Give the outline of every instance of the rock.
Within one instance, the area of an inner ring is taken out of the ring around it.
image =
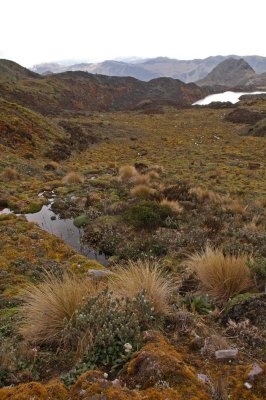
[[[228,304],[225,311],[225,315],[223,319],[223,322],[227,323],[229,319],[238,322],[248,319],[252,325],[254,325],[260,328],[266,329],[266,294],[263,293],[258,295],[254,294],[245,294],[239,295],[232,299]]]
[[[121,381],[118,379],[116,379],[112,381],[112,385],[117,388],[120,388],[121,386]]]
[[[252,386],[249,382],[245,382],[244,385],[244,387],[250,390],[252,387]]]
[[[252,370],[249,372],[248,377],[250,380],[254,380],[254,378],[258,375],[260,375],[263,371],[263,370],[258,363],[254,363],[253,366]]]
[[[241,108],[237,108],[225,116],[225,120],[234,123],[245,124],[249,124],[251,125],[256,123],[259,121],[264,118],[264,114],[257,112],[251,111],[247,109]]]
[[[204,383],[206,384],[210,383],[210,380],[208,376],[204,374],[197,374],[198,379]]]
[[[219,350],[215,351],[215,358],[218,360],[234,359],[237,358],[238,354],[238,349],[226,349],[224,350]]]

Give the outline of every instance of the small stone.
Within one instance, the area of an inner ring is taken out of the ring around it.
[[[87,392],[83,389],[81,389],[79,393],[80,397],[83,397],[86,393]]]
[[[255,363],[254,362],[252,370],[249,372],[248,377],[251,380],[253,380],[255,376],[256,376],[262,373],[263,371],[263,370],[260,366],[259,364]]]
[[[117,388],[120,388],[121,387],[121,383],[119,379],[116,379],[112,381],[112,385]]]
[[[108,374],[106,373],[103,374],[103,375],[106,380],[108,378]]]
[[[197,374],[197,378],[204,383],[210,383],[210,380],[207,375],[203,374]]]
[[[222,350],[219,350],[215,351],[215,358],[219,360],[220,359],[235,359],[237,357],[238,353],[238,349],[226,349]]]
[[[253,387],[252,386],[249,382],[245,382],[244,384],[245,385],[243,386],[249,390]]]

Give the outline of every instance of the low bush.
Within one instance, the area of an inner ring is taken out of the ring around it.
[[[87,302],[85,306],[76,314],[77,324],[76,328],[80,332],[86,332],[88,326],[92,328],[93,343],[89,351],[85,351],[81,361],[67,374],[63,376],[63,380],[67,385],[73,383],[79,375],[88,370],[92,370],[98,368],[103,368],[109,370],[113,370],[120,369],[126,361],[128,361],[132,353],[138,350],[142,344],[142,331],[153,328],[156,324],[156,318],[152,307],[146,297],[144,292],[140,293],[131,299],[127,298],[114,298],[112,294],[105,290]]]
[[[128,210],[124,214],[124,220],[135,228],[138,229],[155,229],[161,226],[163,226],[167,217],[173,217],[173,211],[169,206],[160,204],[155,202],[147,201],[133,206]]]

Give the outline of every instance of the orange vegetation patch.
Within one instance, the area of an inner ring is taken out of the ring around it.
[[[32,383],[18,385],[17,387],[11,388],[6,388],[0,389],[0,396],[1,400],[28,400],[32,399],[37,400],[68,400],[68,394],[66,389],[61,383],[57,382],[52,382],[46,385],[40,383],[34,382],[30,382]]]
[[[159,333],[149,332],[148,335],[148,342],[139,352],[135,353],[132,360],[128,364],[124,378],[125,381],[129,387],[133,388],[137,386],[143,390],[162,383],[171,387],[178,388],[179,398],[182,399],[191,399],[197,395],[196,399],[209,399],[201,383],[197,378],[195,370],[184,362],[182,355],[164,338]]]

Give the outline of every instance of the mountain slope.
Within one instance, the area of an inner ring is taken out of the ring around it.
[[[237,60],[232,58],[224,61],[219,64],[203,79],[198,81],[197,84],[201,86],[209,86],[218,85],[232,87],[241,85],[245,84],[248,79],[253,78],[256,74],[254,70],[250,66],[244,59]]]
[[[165,105],[184,106],[189,105],[208,94],[209,90],[205,88],[201,88],[193,84],[186,84],[178,80],[170,78],[159,78],[146,82],[141,81],[130,77],[112,77],[108,76],[91,74],[77,71],[78,72],[68,72],[46,76],[42,76],[34,74],[28,77],[24,75],[19,79],[11,83],[7,81],[0,82],[0,90],[3,98],[9,101],[19,103],[44,114],[51,113],[56,113],[63,110],[88,110],[97,111],[120,110],[132,110],[139,106],[139,104],[148,101],[157,105]]]
[[[62,128],[55,124],[50,120],[39,114],[17,104],[8,102],[0,98],[0,144],[11,149],[15,149],[17,153],[33,152],[37,152],[39,154],[45,152],[57,142],[66,137],[67,135]]]

